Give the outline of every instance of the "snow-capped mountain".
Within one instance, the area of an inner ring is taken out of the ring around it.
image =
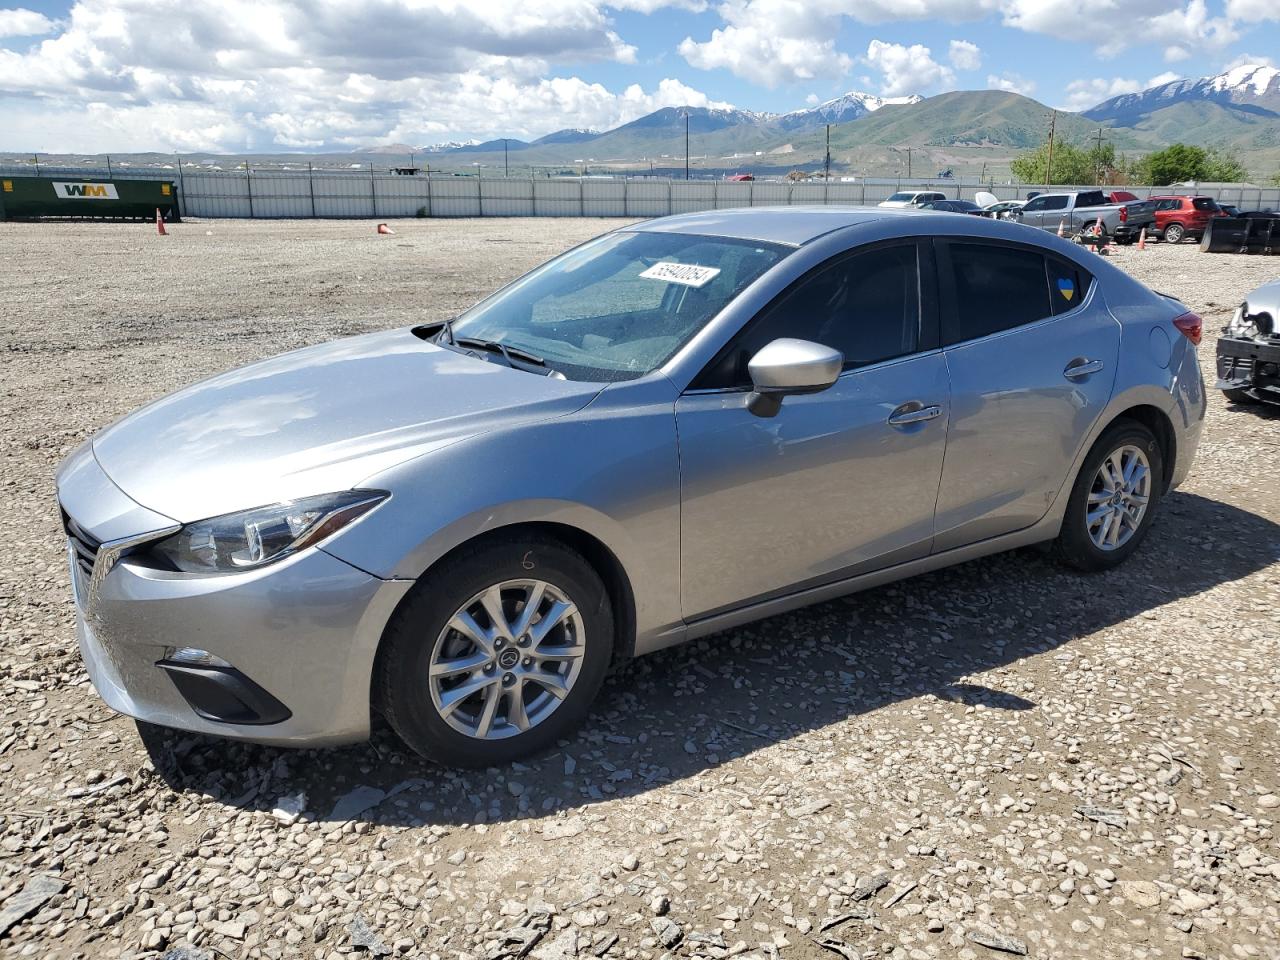
[[[1141,92],[1114,97],[1083,113],[1092,120],[1116,120],[1123,121],[1181,103],[1210,102],[1256,111],[1280,114],[1280,69],[1260,64],[1240,65],[1220,75],[1191,79],[1181,79],[1150,88]]]
[[[800,129],[828,124],[836,124],[858,119],[887,105],[900,104],[912,104],[920,102],[923,98],[917,95],[903,97],[885,98],[864,92],[853,91],[810,108],[793,111],[774,118],[775,125],[784,130]]]
[[[421,152],[428,153],[438,153],[452,150],[456,150],[479,145],[481,141],[477,139],[470,139],[465,141],[448,141],[435,144],[427,145],[418,148]]]

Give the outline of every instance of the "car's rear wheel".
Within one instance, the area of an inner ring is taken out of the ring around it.
[[[1056,546],[1059,557],[1079,570],[1094,571],[1109,569],[1124,561],[1138,546],[1148,531],[1162,491],[1163,452],[1154,434],[1145,426],[1133,420],[1122,419],[1110,426],[1093,446],[1085,459],[1072,490]]]
[[[1185,234],[1185,230],[1183,226],[1177,223],[1172,223],[1167,226],[1164,232],[1164,238],[1167,242],[1175,244],[1181,242],[1184,238]]]
[[[455,766],[479,767],[506,763],[548,747],[580,723],[601,686],[612,655],[614,627],[608,593],[601,579],[585,559],[565,545],[541,535],[497,539],[461,551],[421,580],[398,610],[384,637],[377,673],[379,707],[406,744],[425,757]]]

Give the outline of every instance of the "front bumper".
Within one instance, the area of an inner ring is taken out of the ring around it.
[[[310,746],[367,740],[370,728],[370,688],[375,656],[384,625],[413,581],[378,579],[314,547],[255,571],[209,577],[158,570],[124,557],[100,579],[91,597],[85,572],[72,549],[70,566],[77,608],[77,638],[89,676],[102,699],[114,710],[143,721],[189,731],[279,745]],[[59,475],[59,500],[79,530],[103,539],[146,532],[147,527],[122,530],[117,518],[123,514],[139,524],[148,512],[132,503],[82,450]],[[209,701],[195,691],[190,674],[165,663],[167,649],[197,647],[229,663],[234,670],[285,708],[233,723],[210,719]],[[154,530],[170,525],[151,518]]]
[[[1262,340],[1233,337],[1221,337],[1216,344],[1218,382],[1214,385],[1221,390],[1243,390],[1260,399],[1280,402],[1280,337],[1272,337]]]

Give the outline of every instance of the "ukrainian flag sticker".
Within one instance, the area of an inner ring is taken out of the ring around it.
[[[1060,293],[1065,300],[1072,301],[1075,291],[1074,281],[1069,278],[1059,278],[1057,281],[1057,286]]]

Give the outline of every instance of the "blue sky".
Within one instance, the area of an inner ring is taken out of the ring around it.
[[[822,0],[483,0],[227,0],[205,5],[183,0],[31,0],[8,8],[0,4],[0,149],[80,152],[138,150],[184,151],[311,150],[508,136],[532,138],[569,125],[605,129],[665,105],[726,105],[781,113],[855,90],[890,96],[992,88],[1015,90],[1057,107],[1075,109],[1174,78],[1213,75],[1241,62],[1272,63],[1267,53],[1280,50],[1279,0]]]

